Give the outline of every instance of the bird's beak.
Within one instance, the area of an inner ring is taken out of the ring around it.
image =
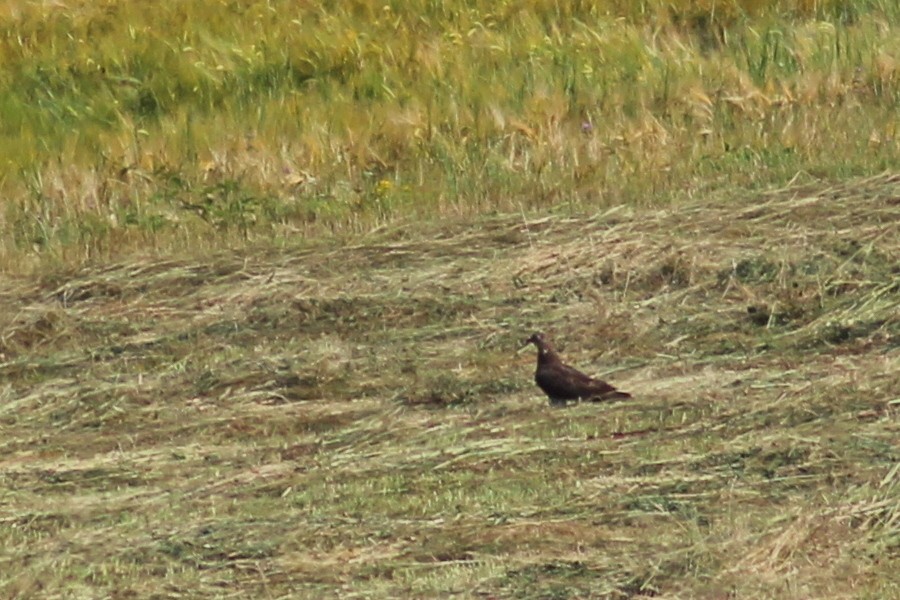
[[[525,340],[523,344],[521,346],[516,352],[517,355],[523,353],[528,347],[531,344],[530,340]]]

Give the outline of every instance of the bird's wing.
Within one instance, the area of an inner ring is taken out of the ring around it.
[[[590,396],[601,396],[613,393],[618,393],[618,390],[613,386],[602,380],[594,379],[588,391]]]
[[[538,385],[552,398],[576,399],[605,394],[616,390],[612,386],[602,381],[594,379],[583,373],[573,368],[563,364],[557,364],[538,370],[536,377]]]
[[[606,382],[589,376],[567,365],[563,365],[573,384],[577,385],[583,390],[581,395],[605,394],[616,390],[616,388]]]
[[[559,367],[560,372],[565,374],[572,382],[581,385],[589,385],[595,380],[586,374],[581,372],[574,368],[565,364],[561,364]]]

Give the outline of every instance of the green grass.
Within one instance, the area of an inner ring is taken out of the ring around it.
[[[357,233],[407,218],[438,218],[547,208],[582,213],[613,205],[659,205],[700,196],[725,185],[759,189],[783,185],[801,171],[834,180],[880,172],[898,163],[898,10],[895,2],[720,2],[532,2],[510,4],[441,2],[241,3],[184,1],[160,6],[125,0],[116,2],[14,3],[0,18],[0,62],[0,192],[4,199],[0,269],[24,272],[46,265],[102,260],[133,250],[166,252],[246,244],[246,240]]]
[[[297,240],[279,248],[261,244],[239,250],[127,259],[4,279],[0,286],[0,520],[0,597],[440,597],[885,598],[897,596],[900,500],[897,437],[900,330],[898,177],[887,174],[833,184],[809,179],[779,190],[718,190],[708,198],[662,209],[619,207],[587,216],[487,216],[427,224],[400,224],[346,239]],[[552,409],[531,382],[534,355],[514,353],[524,337],[537,328],[552,334],[569,361],[635,394],[633,401]]]

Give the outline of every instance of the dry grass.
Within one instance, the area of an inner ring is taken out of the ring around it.
[[[618,207],[589,217],[500,216],[428,226],[399,224],[359,237],[211,254],[204,258],[130,259],[0,283],[0,507],[0,595],[7,597],[436,597],[895,598],[900,512],[897,417],[900,399],[900,177],[888,174],[834,186],[810,179],[765,193],[732,192],[661,210]],[[550,409],[531,384],[532,356],[513,354],[519,340],[536,328],[555,335],[569,360],[635,394],[634,402]]]

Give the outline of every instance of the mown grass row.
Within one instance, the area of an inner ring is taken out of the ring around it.
[[[795,2],[768,9],[763,3],[564,3],[536,1],[498,7],[491,3],[372,2],[272,5],[264,2],[182,2],[153,7],[134,1],[15,5],[0,18],[0,57],[5,71],[0,83],[0,190],[4,195],[2,269],[22,270],[48,259],[76,262],[135,249],[193,249],[240,243],[248,238],[360,231],[394,219],[538,208],[581,210],[614,203],[656,203],[699,194],[715,186],[783,181],[804,170],[827,178],[878,171],[898,161],[898,7],[892,2]]]
[[[831,186],[812,182],[761,193],[728,191],[702,202],[659,210],[618,208],[594,216],[494,217],[411,232],[399,224],[342,245],[322,239],[280,250],[225,252],[209,257],[130,259],[0,283],[0,597],[422,597],[897,598],[896,558],[900,544],[900,472],[896,440],[900,388],[899,177],[889,174]],[[534,354],[514,354],[525,334],[538,328],[553,335],[567,361],[635,394],[628,402],[551,407],[532,381]]]

